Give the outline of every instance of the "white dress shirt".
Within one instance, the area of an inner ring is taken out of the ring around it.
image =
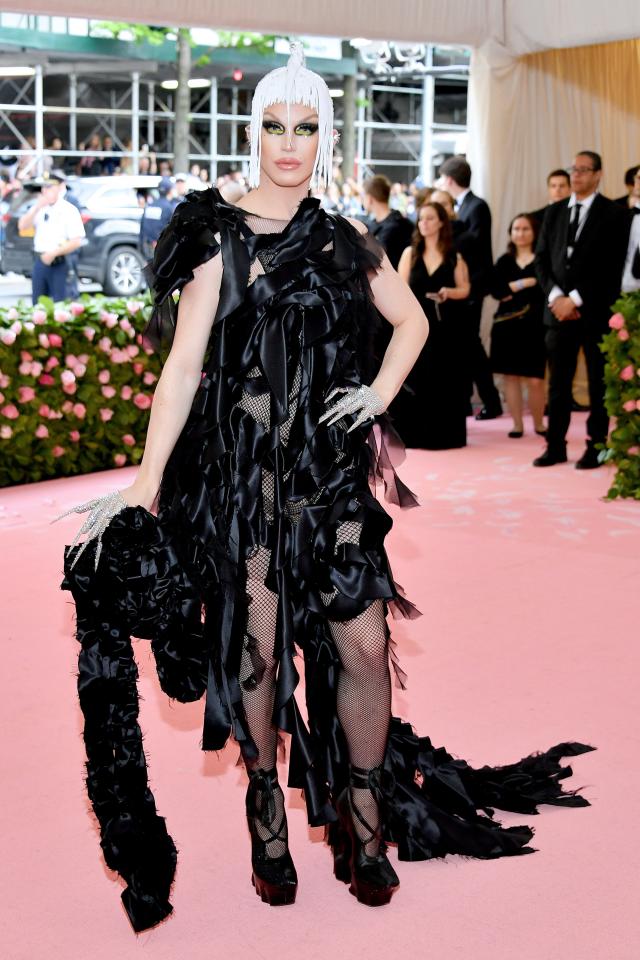
[[[636,253],[640,246],[640,213],[636,213],[633,217],[626,259],[623,273],[622,288],[622,292],[632,292],[640,289],[640,279],[634,277],[631,271],[632,264]],[[635,206],[640,208],[640,202]]]
[[[40,254],[53,251],[67,240],[86,237],[85,230],[79,210],[70,202],[60,198],[53,204],[43,207],[37,213],[34,219],[34,249],[36,253]]]
[[[574,214],[573,209],[578,202],[580,204],[578,228],[576,234],[576,240],[578,239],[582,231],[589,211],[597,193],[595,190],[591,195],[579,201],[577,199],[575,193],[572,193],[568,204],[570,212],[570,224],[573,219]],[[549,307],[557,297],[567,296],[563,290],[556,284],[550,292],[548,299]],[[567,294],[573,301],[576,307],[582,307],[583,301],[577,289],[574,289]],[[573,248],[569,247],[567,251],[568,259],[573,255]]]

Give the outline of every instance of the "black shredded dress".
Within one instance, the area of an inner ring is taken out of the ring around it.
[[[430,331],[427,341],[390,410],[396,430],[407,447],[437,450],[465,447],[467,441],[466,420],[468,407],[467,334],[468,319],[466,301],[448,300],[438,305],[427,297],[427,293],[436,293],[443,287],[455,287],[456,253],[446,259],[430,274],[421,255],[410,271],[409,285],[428,318]]]
[[[584,807],[588,801],[574,792],[563,792],[560,781],[572,773],[560,760],[593,748],[567,742],[508,766],[475,770],[418,734],[390,711],[390,661],[400,685],[403,680],[386,621],[387,612],[410,617],[418,614],[393,580],[383,543],[392,522],[371,491],[379,478],[389,500],[409,507],[417,502],[395,474],[384,438],[394,438],[384,419],[347,434],[350,418],[332,426],[318,423],[333,387],[371,382],[366,364],[374,314],[367,276],[380,264],[381,250],[343,218],[325,213],[314,198],[305,200],[289,223],[269,223],[225,202],[215,188],[186,196],[160,238],[149,274],[156,301],[147,336],[155,345],[171,335],[176,309],[173,294],[192,278],[194,268],[221,252],[224,266],[220,297],[201,382],[190,415],[163,474],[157,516],[140,507],[123,509],[106,528],[97,572],[89,549],[71,566],[79,547],[66,548],[64,588],[73,592],[80,648],[78,690],[84,718],[88,792],[100,825],[104,860],[127,881],[121,899],[136,932],[155,925],[172,911],[169,897],[177,851],[151,794],[138,719],[137,671],[130,637],[150,638],[162,690],[182,703],[205,697],[203,749],[219,750],[233,735],[246,762],[272,747],[263,734],[286,730],[291,736],[287,784],[304,790],[310,825],[332,824],[335,798],[348,781],[349,764],[374,766],[367,741],[373,728],[384,729],[380,809],[385,840],[397,844],[400,859],[421,860],[455,853],[484,858],[531,852],[529,826],[503,828],[493,817],[493,807],[535,814],[538,802]],[[295,660],[304,667],[308,725],[294,697],[299,675]],[[259,729],[267,698],[270,732]]]
[[[540,284],[513,293],[508,286],[510,282],[528,278],[537,278],[534,261],[521,268],[513,255],[504,254],[496,261],[492,285],[492,295],[501,301],[495,314],[491,334],[490,360],[493,372],[530,378],[544,378],[546,363],[545,330],[543,322],[544,298]]]

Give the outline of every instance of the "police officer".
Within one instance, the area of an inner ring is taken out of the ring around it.
[[[153,257],[154,249],[160,234],[171,218],[175,207],[173,200],[175,189],[174,181],[169,177],[163,177],[160,181],[157,188],[159,196],[146,205],[143,211],[140,227],[140,248],[143,255],[148,260]]]
[[[55,301],[64,300],[69,294],[67,283],[68,264],[67,256],[80,247],[85,236],[85,231],[79,210],[63,197],[66,179],[60,170],[52,170],[33,182],[41,188],[36,203],[19,219],[18,226],[20,232],[34,228],[34,262],[32,274],[32,300],[35,305],[41,295],[47,295]]]

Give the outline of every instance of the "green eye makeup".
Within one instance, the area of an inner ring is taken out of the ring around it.
[[[294,129],[294,133],[299,136],[309,137],[316,133],[318,129],[318,124],[313,122],[304,122],[297,125]],[[285,129],[284,125],[276,121],[270,120],[264,120],[262,126],[267,133],[280,136],[285,133]]]

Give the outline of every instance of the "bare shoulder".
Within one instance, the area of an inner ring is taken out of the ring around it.
[[[364,234],[368,232],[368,228],[363,222],[352,217],[343,217],[343,219],[350,223],[354,227],[358,230],[359,233]]]

